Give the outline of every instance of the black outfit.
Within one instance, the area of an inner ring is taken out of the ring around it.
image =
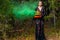
[[[44,17],[46,13],[44,7],[41,9],[42,17],[38,19],[35,19],[36,25],[35,31],[36,30],[35,32],[36,36],[36,40],[45,40],[44,29]],[[38,10],[38,8],[35,9]]]

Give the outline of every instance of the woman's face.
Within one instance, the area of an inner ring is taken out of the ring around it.
[[[41,2],[40,0],[38,5],[41,6],[43,5],[42,0]]]

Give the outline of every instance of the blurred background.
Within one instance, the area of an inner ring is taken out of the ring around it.
[[[33,19],[35,11],[36,6],[37,8],[38,2],[40,0],[0,0],[0,40],[35,40],[35,23]],[[45,33],[44,31],[46,39],[49,40],[60,40],[60,11],[59,13],[60,9],[59,10],[60,6],[60,0],[41,0],[44,2],[44,6],[46,9],[46,13],[49,14],[45,16],[44,19],[45,19],[44,23],[44,27]]]

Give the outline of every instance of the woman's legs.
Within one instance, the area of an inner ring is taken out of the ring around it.
[[[42,18],[40,21],[40,25],[39,36],[39,40],[45,40],[44,29],[44,20]]]
[[[36,19],[35,23],[36,21],[36,29],[35,27],[36,32],[35,30],[36,36],[36,40],[39,40],[39,33],[40,27],[39,29],[40,24],[40,20],[38,19]]]
[[[36,19],[36,29],[35,27],[36,33],[36,40],[45,40],[44,29],[44,20]]]

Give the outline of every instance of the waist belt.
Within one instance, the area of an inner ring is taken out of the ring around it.
[[[37,10],[35,14],[34,18],[41,18],[41,16],[42,16],[40,11]]]

